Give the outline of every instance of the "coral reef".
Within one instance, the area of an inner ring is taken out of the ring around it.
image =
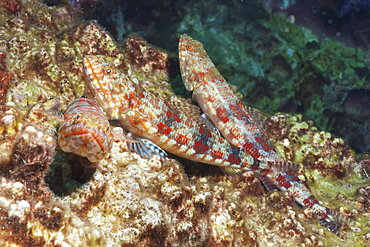
[[[281,153],[288,159],[302,164],[301,177],[310,187],[314,195],[329,207],[338,210],[353,221],[345,231],[345,240],[341,240],[321,225],[310,212],[297,206],[289,194],[282,192],[267,193],[251,171],[233,177],[223,175],[217,167],[172,159],[162,163],[157,157],[147,160],[127,151],[124,141],[116,141],[108,155],[94,167],[84,158],[62,152],[57,146],[55,137],[56,127],[53,121],[35,109],[47,105],[50,99],[57,99],[61,112],[76,98],[82,95],[85,89],[82,68],[82,56],[89,54],[110,55],[123,70],[136,76],[138,80],[165,97],[174,95],[169,83],[170,70],[168,54],[136,36],[129,36],[124,42],[122,49],[107,32],[94,21],[86,22],[79,20],[75,11],[69,6],[57,6],[49,7],[36,0],[0,0],[0,224],[0,246],[278,246],[370,246],[370,231],[369,220],[370,190],[368,185],[370,170],[370,159],[366,156],[357,157],[344,141],[326,132],[320,132],[309,122],[303,121],[299,115],[273,115],[265,125]],[[295,90],[294,85],[282,84],[285,79],[304,75],[288,70],[299,65],[288,58],[292,51],[278,43],[282,31],[275,34],[277,45],[271,58],[265,55],[266,64],[275,65],[268,72],[283,89],[277,93]],[[347,61],[355,68],[362,67],[360,50],[350,50],[338,64],[348,67]],[[243,64],[252,68],[253,75],[266,74],[266,70],[253,64],[255,58],[251,58]],[[318,45],[325,46],[330,60],[331,49],[336,46],[326,40]],[[243,48],[235,42],[234,59],[240,59]],[[217,46],[226,38],[219,35],[214,41]],[[347,78],[358,78],[351,70]],[[302,34],[291,27],[297,37]],[[122,132],[121,127],[115,127],[113,131]],[[234,45],[230,40],[222,45]],[[255,45],[264,45],[256,39]],[[245,93],[255,88],[241,90]],[[270,109],[280,104],[274,102]],[[223,66],[230,66],[226,59]]]

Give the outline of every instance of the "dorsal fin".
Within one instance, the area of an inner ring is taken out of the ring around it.
[[[190,117],[198,119],[201,113],[201,111],[199,107],[195,105],[191,104],[187,102],[181,101],[168,101],[171,105],[179,111]]]
[[[257,125],[261,132],[264,132],[266,128],[265,123],[269,116],[268,114],[265,114],[260,111],[257,109],[249,106],[243,103],[244,110],[250,114],[252,122]]]
[[[187,102],[179,101],[169,101],[170,105],[174,108],[193,120],[194,121],[200,125],[204,127],[212,130],[213,132],[220,133],[217,128],[213,126],[213,124],[205,117],[207,116],[202,116],[201,109],[197,106]]]

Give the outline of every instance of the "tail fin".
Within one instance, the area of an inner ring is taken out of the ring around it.
[[[331,231],[338,236],[342,238],[341,228],[347,224],[345,223],[350,221],[346,219],[346,217],[328,208],[320,203],[310,191],[297,176],[296,172],[299,166],[295,164],[287,162],[280,162],[280,161],[276,164],[272,162],[271,169],[269,173],[265,174],[267,182],[272,181],[275,186],[284,191],[289,191],[294,197],[296,202],[301,205],[305,207],[310,208],[320,221],[325,226]]]

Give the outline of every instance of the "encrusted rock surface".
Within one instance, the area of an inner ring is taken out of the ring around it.
[[[59,110],[63,111],[70,102],[84,92],[84,80],[82,70],[82,57],[87,54],[100,54],[113,56],[124,71],[137,77],[139,83],[144,83],[151,89],[160,88],[159,93],[167,97],[173,94],[168,83],[169,56],[163,51],[148,44],[136,35],[128,37],[121,49],[104,29],[94,22],[81,22],[72,8],[63,6],[49,7],[37,0],[0,0],[0,219],[0,246],[334,246],[370,246],[370,229],[369,220],[370,190],[369,186],[370,160],[367,156],[357,157],[342,140],[324,132],[319,132],[308,122],[302,121],[299,115],[276,115],[270,118],[266,127],[282,154],[288,159],[302,164],[301,178],[310,186],[314,195],[330,208],[337,210],[354,221],[345,232],[345,240],[340,239],[321,225],[308,210],[298,207],[291,196],[283,192],[267,193],[252,172],[232,177],[223,175],[217,167],[172,159],[162,163],[157,157],[147,160],[128,152],[124,141],[115,142],[109,155],[94,167],[85,159],[63,152],[57,148],[55,137],[55,122],[35,109],[40,105],[46,106],[51,99],[57,99]],[[114,131],[122,131],[119,126]]]

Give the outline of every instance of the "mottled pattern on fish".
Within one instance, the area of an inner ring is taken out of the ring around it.
[[[235,145],[244,149],[255,158],[269,158],[272,160],[281,159],[280,155],[276,152],[275,147],[266,141],[260,130],[260,126],[256,125],[256,118],[264,118],[261,113],[246,106],[241,102],[233,92],[232,88],[225,80],[210,60],[201,43],[193,39],[186,35],[182,35],[180,39],[179,52],[181,74],[185,85],[186,89],[193,92],[193,96],[206,115],[221,132],[226,139]]]
[[[102,159],[112,147],[113,141],[113,135],[107,118],[100,108],[93,102],[95,101],[82,97],[73,101],[67,108],[64,113],[64,120],[61,124],[58,131],[58,142],[61,149],[66,152],[70,152],[80,156],[88,158],[90,162],[96,162]]]
[[[256,159],[262,159],[271,162],[272,166],[270,172],[260,177],[263,183],[270,189],[270,186],[275,186],[282,190],[290,191],[294,195],[295,199],[298,203],[311,209],[317,216],[325,226],[338,235],[340,234],[341,221],[339,216],[326,207],[319,203],[309,190],[297,176],[295,170],[297,166],[283,160],[274,147],[267,139],[264,134],[263,125],[265,118],[260,112],[243,104],[235,95],[231,87],[225,80],[214,65],[204,49],[201,43],[184,34],[180,37],[179,50],[180,69],[185,86],[189,91],[193,91],[193,97],[198,103],[205,114],[220,131],[227,140],[239,147]]]
[[[87,86],[92,94],[104,110],[110,119],[117,119],[123,127],[134,135],[148,139],[166,151],[175,155],[195,161],[225,167],[252,170],[257,172],[266,173],[270,165],[266,162],[254,159],[252,156],[240,151],[240,149],[232,145],[219,135],[198,121],[196,116],[192,117],[183,113],[177,104],[166,101],[154,95],[135,83],[117,69],[113,64],[109,62],[109,58],[101,56],[86,56],[84,60],[85,73],[88,81]]]

